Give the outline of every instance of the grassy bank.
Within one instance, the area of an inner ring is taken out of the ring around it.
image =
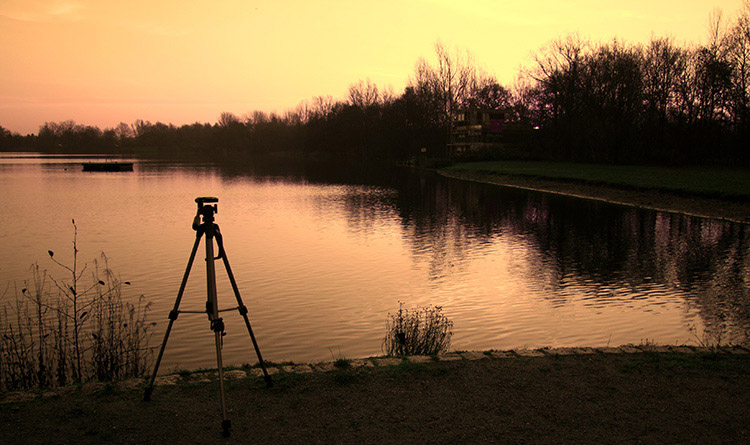
[[[442,175],[458,179],[560,194],[655,210],[672,212],[695,216],[722,219],[743,223],[750,223],[750,169],[709,167],[699,168],[674,168],[643,166],[622,166],[520,161],[500,161],[457,164],[437,171]]]
[[[488,442],[519,443],[605,443],[620,442],[673,443],[677,442],[742,443],[750,440],[750,409],[746,403],[750,396],[750,354],[660,353],[644,351],[637,353],[596,353],[533,357],[481,358],[419,363],[408,360],[392,366],[375,366],[306,373],[274,373],[275,386],[267,389],[261,377],[251,376],[228,381],[227,400],[233,427],[232,441],[267,443],[467,443]],[[0,443],[228,443],[221,436],[217,380],[198,375],[168,386],[157,387],[152,402],[141,402],[143,388],[109,385],[0,406]]]
[[[489,162],[460,163],[443,169],[450,173],[476,173],[517,176],[553,180],[578,182],[641,190],[652,190],[726,199],[750,199],[750,169],[739,167],[694,167],[678,168],[647,166],[630,166],[524,161],[499,161]]]

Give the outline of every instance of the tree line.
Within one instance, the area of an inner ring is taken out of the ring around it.
[[[750,127],[748,108],[750,102],[750,2],[745,2],[742,11],[733,22],[727,24],[719,11],[711,15],[708,42],[699,46],[679,47],[671,38],[654,38],[646,45],[628,45],[616,40],[605,44],[593,45],[575,36],[553,42],[537,55],[535,67],[527,72],[527,82],[516,93],[530,119],[540,130],[539,146],[548,158],[615,163],[650,162],[678,164],[727,163],[749,163],[747,144]]]
[[[573,35],[553,41],[535,54],[533,65],[522,70],[512,87],[503,86],[474,60],[468,51],[450,48],[438,41],[433,60],[419,58],[405,88],[400,94],[364,80],[351,84],[346,97],[337,100],[330,96],[318,96],[280,114],[256,111],[242,116],[222,112],[216,124],[198,123],[180,126],[139,120],[103,130],[69,121],[44,123],[36,135],[20,136],[0,127],[0,150],[30,150],[50,152],[116,153],[148,150],[169,153],[184,151],[195,152],[265,154],[287,152],[302,155],[326,155],[355,160],[405,161],[425,154],[443,158],[454,112],[467,107],[502,109],[505,113],[505,128],[514,128],[516,137],[504,141],[517,149],[509,151],[529,158],[611,163],[703,164],[749,164],[750,156],[746,147],[750,131],[750,0],[746,0],[735,18],[727,21],[719,11],[712,13],[706,43],[680,46],[670,37],[654,37],[646,44],[627,44],[617,39],[604,43],[593,43]],[[482,153],[487,157],[509,156],[502,150]]]

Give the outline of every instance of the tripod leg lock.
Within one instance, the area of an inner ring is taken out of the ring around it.
[[[222,333],[223,334],[225,328],[224,326],[223,319],[221,318],[217,318],[211,321],[211,330]]]
[[[223,236],[222,236],[218,225],[214,223],[214,237],[217,243],[218,249],[218,255],[213,259],[220,259],[224,258],[225,254],[225,252],[223,242]]]
[[[169,316],[168,315],[169,320],[176,320],[178,317],[179,311],[175,310],[171,310],[173,311],[170,311]]]
[[[247,307],[243,304],[241,304],[238,308],[240,315],[245,315],[249,312],[248,311]]]

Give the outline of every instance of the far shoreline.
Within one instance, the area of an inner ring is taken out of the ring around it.
[[[741,224],[750,224],[750,203],[743,201],[735,201],[648,189],[637,190],[602,184],[589,184],[584,182],[560,180],[474,171],[461,171],[438,169],[437,173],[445,177],[462,180],[561,195],[584,199],[596,200],[614,204],[664,212],[683,214],[694,217],[724,220]]]

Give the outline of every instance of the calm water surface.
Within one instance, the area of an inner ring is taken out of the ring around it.
[[[150,319],[158,322],[152,344],[159,345],[196,235],[191,228],[196,196],[216,196],[220,198],[217,220],[224,236],[227,253],[265,358],[275,361],[313,361],[380,354],[386,316],[404,302],[408,307],[439,304],[454,322],[453,349],[475,349],[583,345],[598,346],[651,341],[662,343],[694,343],[704,332],[745,339],[750,321],[750,244],[746,225],[642,210],[577,199],[462,182],[401,168],[357,169],[246,160],[223,163],[167,162],[137,159],[134,173],[82,173],[81,159],[5,155],[0,158],[0,185],[4,212],[0,241],[0,273],[7,301],[14,285],[28,278],[29,265],[35,262],[61,278],[64,272],[51,263],[46,252],[52,249],[61,260],[71,256],[74,217],[78,226],[80,259],[90,261],[105,252],[113,269],[131,283],[124,297],[135,300],[141,293],[154,304]],[[182,314],[175,324],[161,368],[215,366],[212,333],[205,315]],[[226,328],[224,355],[226,363],[256,362],[240,315],[224,313]],[[196,262],[180,309],[202,309],[205,301],[205,274],[201,260]],[[222,266],[217,262],[220,306],[231,307],[234,298]]]

